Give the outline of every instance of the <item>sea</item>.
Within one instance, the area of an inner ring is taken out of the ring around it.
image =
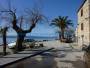
[[[50,40],[48,41],[52,40],[56,40],[58,38],[56,37],[47,37],[35,36],[26,36],[25,39],[34,39],[35,41],[39,41]],[[7,39],[7,44],[15,42],[17,38],[16,36],[7,36],[6,41]],[[2,37],[1,35],[0,38],[0,45],[3,44]]]

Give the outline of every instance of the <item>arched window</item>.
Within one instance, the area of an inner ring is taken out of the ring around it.
[[[84,28],[83,23],[81,23],[81,30],[85,29]]]
[[[83,16],[83,9],[81,9],[81,16]]]

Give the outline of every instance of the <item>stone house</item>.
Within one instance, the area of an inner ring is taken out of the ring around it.
[[[84,0],[84,1],[80,7],[77,12],[78,20],[78,22],[76,30],[77,41],[78,45],[82,47],[83,44],[88,45],[90,44],[90,0]]]

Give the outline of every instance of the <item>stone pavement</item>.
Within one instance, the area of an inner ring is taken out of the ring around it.
[[[87,68],[85,62],[84,56],[84,52],[80,51],[74,51],[76,50],[72,51],[69,50],[68,52],[67,50],[63,51],[59,51],[55,50],[57,51],[53,50],[55,51],[51,50],[53,51],[44,52],[44,53],[31,58],[29,58],[25,60],[15,64],[11,65],[5,68]]]
[[[50,51],[45,52],[36,56],[29,58],[28,58],[24,60],[11,65],[4,67],[7,68],[87,68],[86,63],[85,65],[85,61],[84,52],[80,50],[82,49],[77,46],[78,47],[71,47],[70,44],[63,43],[59,43],[59,41],[49,41],[51,42],[46,42],[42,43],[47,47],[51,47],[50,48],[54,47],[54,49]],[[30,50],[28,50],[27,49],[27,54],[26,53],[26,52],[20,53],[19,53],[21,58],[22,57],[25,56],[23,55],[27,55]],[[33,52],[36,51],[38,50],[33,50]],[[41,51],[44,49],[39,50]]]
[[[30,50],[23,51],[16,54],[8,55],[0,58],[0,68],[2,68],[12,64],[17,63],[28,58],[35,56],[49,50],[52,50],[54,48],[39,48],[34,50],[38,50],[36,51],[32,51],[35,49],[28,51]]]

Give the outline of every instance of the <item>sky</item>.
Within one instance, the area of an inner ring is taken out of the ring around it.
[[[42,12],[50,21],[59,16],[69,16],[69,20],[70,18],[74,24],[74,30],[76,28],[77,20],[77,11],[83,1],[84,0],[11,0],[11,4],[12,8],[16,8],[17,9],[16,12],[17,10],[17,15],[23,14],[22,11],[23,13],[25,9],[34,7],[39,6],[40,7]],[[37,24],[36,28],[33,29],[31,33],[27,34],[29,35],[38,36],[56,36],[57,35],[56,32],[56,28],[49,26],[47,22],[43,22],[43,24]],[[0,10],[4,8],[1,7],[8,8],[8,3],[7,2],[9,1],[5,0],[0,0]],[[9,32],[8,30],[8,35],[16,35],[15,31],[11,30]]]

